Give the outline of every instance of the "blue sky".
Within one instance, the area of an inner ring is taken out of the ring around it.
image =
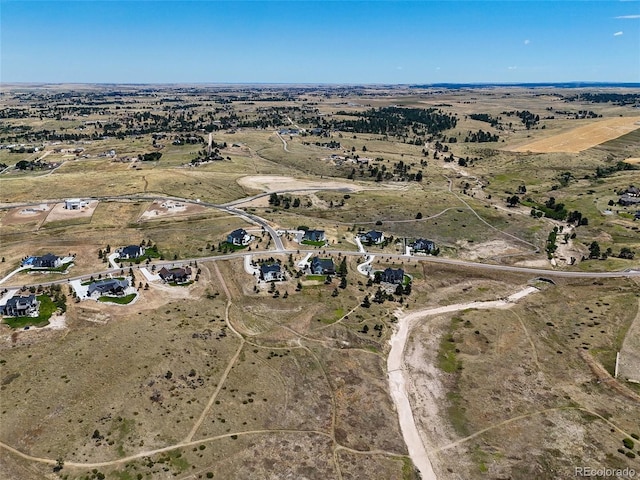
[[[346,1],[179,1],[0,1],[0,81],[5,82],[190,83],[422,83],[451,82],[543,82],[588,81],[640,82],[640,1],[372,1],[368,2]]]

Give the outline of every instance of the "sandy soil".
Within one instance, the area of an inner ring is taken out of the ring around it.
[[[442,434],[447,428],[446,419],[442,419],[440,415],[441,402],[446,399],[442,384],[437,380],[438,372],[434,365],[438,342],[436,336],[428,335],[432,340],[429,350],[433,355],[425,355],[425,350],[414,349],[410,358],[405,358],[405,348],[412,329],[417,323],[426,317],[439,315],[472,308],[486,309],[497,308],[508,308],[520,299],[539,290],[534,287],[526,287],[511,295],[505,300],[499,300],[450,305],[420,310],[406,314],[400,310],[395,314],[398,318],[398,328],[390,339],[391,348],[387,363],[390,392],[396,406],[402,431],[411,459],[420,472],[424,480],[437,480],[432,466],[433,460],[427,453],[438,447],[443,438]],[[411,370],[421,374],[414,378]],[[411,365],[406,371],[405,360]],[[414,411],[420,415],[416,422]],[[415,399],[413,406],[410,402],[409,398]],[[419,410],[415,409],[416,404],[420,406]],[[424,376],[425,371],[430,375]]]
[[[56,204],[50,212],[45,221],[45,223],[55,221],[66,220],[80,218],[90,218],[98,205],[99,201],[93,200],[89,201],[88,205],[78,210],[68,210],[64,208],[64,202]]]
[[[508,242],[501,240],[495,240],[476,244],[461,240],[461,241],[456,242],[459,247],[459,254],[461,258],[467,259],[472,261],[506,255],[522,253],[521,249],[516,248]]]
[[[264,175],[254,175],[238,178],[237,183],[241,186],[250,189],[267,191],[280,191],[300,189],[308,189],[344,188],[350,191],[359,191],[364,188],[352,182],[342,182],[329,180],[323,181],[319,180],[315,181],[314,180],[298,179],[286,176]]]
[[[188,204],[167,200],[155,200],[149,207],[138,219],[140,221],[149,220],[157,218],[181,216],[186,216],[207,211],[206,207],[200,205]]]
[[[620,353],[618,369],[618,377],[622,379],[627,379],[636,382],[640,382],[640,301],[637,314],[624,339]]]
[[[1,224],[6,225],[13,225],[17,224],[30,223],[35,221],[39,222],[45,219],[52,206],[45,204],[41,204],[41,205],[29,207],[21,207],[10,210],[7,214],[1,221]]]
[[[562,152],[577,153],[602,143],[619,137],[640,128],[640,117],[616,117],[593,122],[553,136],[527,143],[507,150],[517,152],[549,153],[552,152]]]
[[[640,164],[640,158],[634,157],[630,158],[628,158],[624,160],[626,163],[635,164]]]

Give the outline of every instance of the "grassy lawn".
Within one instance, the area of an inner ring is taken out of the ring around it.
[[[307,280],[318,281],[323,281],[323,283],[326,279],[326,275],[307,275],[306,278]]]
[[[119,258],[115,259],[116,262],[124,264],[127,263],[133,263],[138,264],[149,259],[159,258],[162,259],[162,255],[158,251],[157,247],[147,247],[145,251],[144,255],[136,258],[127,258],[129,259]]]
[[[40,303],[39,314],[37,317],[12,317],[4,319],[4,323],[13,328],[20,328],[28,326],[42,327],[48,325],[49,319],[57,309],[57,307],[48,295],[42,295],[37,297],[37,299]]]
[[[303,240],[302,239],[301,244],[315,246],[324,246],[326,242],[327,241],[315,241],[307,240]]]
[[[225,251],[226,250],[236,251],[241,250],[247,248],[248,245],[235,245],[231,243],[225,241],[220,244],[220,246],[221,250]]]
[[[122,305],[128,304],[132,302],[137,295],[136,293],[132,293],[123,297],[102,296],[98,298],[99,301],[107,303],[114,303]]]

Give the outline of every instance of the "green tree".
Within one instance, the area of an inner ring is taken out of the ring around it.
[[[370,298],[369,300],[369,295],[366,295],[364,298],[362,304],[361,302],[361,306],[365,308],[369,308],[371,305]]]
[[[600,254],[600,247],[597,241],[594,241],[590,244],[589,249],[590,252],[589,257],[590,259],[599,258]]]

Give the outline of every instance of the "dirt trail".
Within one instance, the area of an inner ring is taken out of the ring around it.
[[[401,428],[411,459],[424,480],[433,480],[437,479],[423,439],[416,424],[408,394],[407,384],[411,381],[405,373],[404,358],[404,352],[408,337],[414,324],[425,317],[474,308],[478,309],[509,308],[516,301],[538,290],[534,287],[527,287],[503,300],[499,300],[458,304],[421,310],[406,314],[400,311],[398,315],[399,328],[392,336],[390,341],[391,347],[387,363],[390,392],[397,409]],[[433,404],[430,414],[437,415],[437,408]]]
[[[227,298],[227,302],[225,312],[225,322],[230,328],[241,340],[240,344],[236,352],[228,364],[219,381],[218,380],[218,385],[198,419],[185,439],[184,443],[190,442],[202,424],[214,403],[226,380],[226,379],[239,357],[245,344],[245,341],[243,337],[231,327],[229,319],[229,311],[231,304],[231,297],[223,277],[216,263],[214,264],[214,268]]]

